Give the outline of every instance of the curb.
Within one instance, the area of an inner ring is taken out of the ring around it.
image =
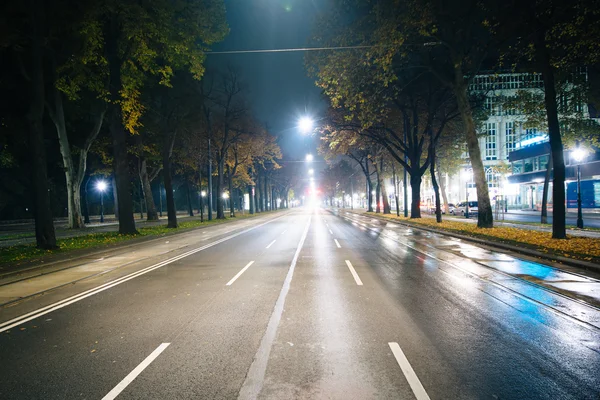
[[[488,246],[510,251],[532,257],[584,269],[591,270],[595,272],[600,272],[600,265],[590,262],[568,258],[561,256],[551,255],[537,251],[491,240],[482,239],[447,231],[426,227],[419,226],[416,224],[406,223],[406,222],[368,214],[369,216],[382,221],[397,223],[401,225],[434,233],[452,237]],[[359,216],[357,212],[348,211]]]

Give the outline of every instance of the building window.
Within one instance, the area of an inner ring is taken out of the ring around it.
[[[512,164],[512,174],[515,175],[523,173],[523,162],[524,161],[520,160],[513,163]]]
[[[490,96],[487,96],[485,100],[485,108],[488,112],[490,116],[496,116],[501,114],[501,106],[497,100]]]
[[[510,158],[509,157],[509,153],[515,150],[516,138],[516,133],[514,127],[514,122],[506,122],[505,127],[505,131],[506,155],[506,159]]]
[[[485,125],[487,133],[485,141],[485,160],[497,160],[497,140],[496,127],[496,123],[486,123]]]
[[[487,184],[488,184],[488,188],[493,188],[498,187],[498,172],[495,168],[491,167],[485,169],[485,171]]]

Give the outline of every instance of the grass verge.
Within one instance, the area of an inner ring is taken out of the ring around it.
[[[390,220],[400,221],[409,225],[420,226],[456,233],[476,238],[498,242],[535,250],[545,254],[559,256],[596,263],[600,263],[600,239],[569,236],[567,240],[552,239],[551,233],[503,226],[485,229],[476,227],[476,224],[451,220],[443,220],[441,224],[430,218],[412,219],[390,215],[383,215],[374,213],[366,213],[369,215]]]
[[[123,235],[116,232],[91,233],[86,235],[58,239],[57,242],[59,249],[53,250],[44,250],[36,248],[35,243],[11,246],[0,249],[0,265],[7,265],[16,266],[22,263],[33,261],[43,258],[50,255],[62,254],[76,250],[108,247],[115,244],[128,241],[136,238],[152,236],[159,237],[164,236],[199,227],[225,223],[225,222],[261,216],[272,213],[277,211],[271,211],[252,215],[248,214],[240,214],[233,218],[228,218],[224,220],[216,220],[202,222],[198,220],[185,221],[179,222],[178,227],[174,229],[168,228],[164,225],[138,228],[139,235]]]

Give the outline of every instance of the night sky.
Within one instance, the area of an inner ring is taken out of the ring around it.
[[[307,151],[315,152],[315,139],[304,138],[295,127],[299,117],[305,114],[317,117],[321,114],[326,106],[320,96],[320,91],[314,84],[314,80],[308,77],[304,67],[304,51],[291,53],[277,53],[209,55],[207,64],[210,69],[231,64],[239,70],[247,87],[247,97],[254,113],[258,120],[267,124],[271,132],[280,137],[279,142],[286,158],[302,158]],[[318,14],[324,11],[325,0],[225,0],[230,33],[226,39],[214,47],[214,51],[269,49],[305,47],[309,42],[313,25]]]

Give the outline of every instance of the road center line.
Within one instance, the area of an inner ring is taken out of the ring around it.
[[[331,229],[329,229],[330,234],[333,235],[333,233]]]
[[[112,400],[116,398],[136,377],[158,357],[171,343],[163,343],[156,349],[145,359],[133,370],[118,384],[105,396],[104,396],[102,400]]]
[[[337,247],[340,248],[341,248],[341,246],[337,239],[334,239],[335,242]]]
[[[413,392],[417,400],[431,400],[421,383],[406,357],[397,342],[390,342],[388,344],[392,351]]]
[[[304,243],[308,234],[309,229],[312,216],[310,216],[293,258],[272,314],[261,342],[252,362],[238,396],[238,400],[256,399],[262,390],[268,361],[272,347],[282,315],[285,303],[286,296],[289,291],[295,267]]]
[[[234,276],[226,285],[226,286],[230,286],[233,283],[254,263],[254,261],[251,261]]]
[[[0,333],[54,311],[79,301],[125,282],[179,260],[229,240],[233,238],[251,231],[286,216],[282,215],[260,224],[233,234],[171,258],[116,279],[96,287],[41,308],[30,312],[0,324]]]
[[[274,240],[267,246],[266,245],[266,249],[269,249],[276,241],[276,239]]]
[[[350,271],[353,276],[356,283],[358,285],[362,286],[363,284],[361,280],[353,266],[349,260],[345,260],[346,263]]]

